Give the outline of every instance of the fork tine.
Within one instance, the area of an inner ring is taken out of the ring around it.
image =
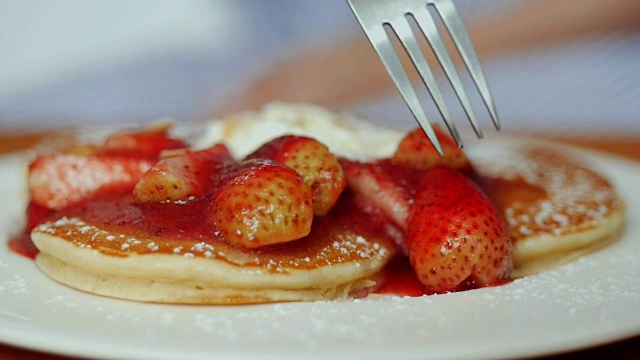
[[[450,1],[444,1],[434,0],[433,4],[440,15],[465,63],[477,88],[480,93],[489,112],[496,129],[500,129],[500,123],[493,98],[479,61],[479,59],[470,39],[468,33],[454,4]]]
[[[421,105],[413,87],[385,31],[383,25],[367,27],[362,24],[368,37],[374,48],[409,108],[432,144],[438,153],[442,156],[444,156],[442,148],[428,120],[425,112]]]
[[[462,148],[462,141],[458,132],[452,121],[450,114],[438,86],[434,76],[430,68],[423,55],[420,47],[416,40],[412,30],[406,18],[402,17],[389,24],[390,25],[402,43],[405,49],[408,53],[425,84],[435,103],[458,147]]]
[[[460,101],[467,116],[478,138],[482,138],[483,134],[478,124],[474,113],[461,81],[458,76],[455,68],[435,23],[428,11],[426,4],[425,6],[414,11],[413,15],[421,30],[429,42],[438,60],[442,66],[457,96]]]

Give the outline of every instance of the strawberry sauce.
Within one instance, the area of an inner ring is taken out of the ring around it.
[[[34,259],[38,252],[38,250],[30,239],[29,234],[26,233],[19,236],[14,237],[9,240],[8,245],[9,249],[13,252],[19,255],[32,259]]]
[[[388,244],[398,241],[397,236],[390,235],[388,230],[391,225],[381,214],[362,210],[362,205],[352,196],[343,196],[329,215],[315,220],[312,233],[307,237],[287,245],[268,246],[257,250],[241,249],[226,242],[214,226],[208,222],[206,214],[211,205],[211,201],[203,198],[181,203],[142,205],[136,203],[129,192],[108,192],[99,195],[89,200],[55,213],[31,204],[28,209],[28,230],[51,217],[77,217],[106,231],[123,234],[129,237],[154,239],[161,246],[156,250],[146,247],[138,251],[147,252],[173,253],[184,244],[188,245],[199,242],[215,245],[215,249],[228,253],[229,259],[235,259],[239,263],[244,262],[236,259],[245,258],[248,254],[273,259],[278,263],[298,261],[300,257],[315,246],[330,244],[337,231],[345,224],[349,223],[349,232],[354,230],[358,233],[385,239]],[[406,257],[396,255],[387,265],[381,273],[382,283],[375,293],[380,294],[415,297],[432,294],[425,291]],[[491,197],[502,207],[510,201],[537,201],[544,197],[544,192],[522,181],[513,181],[489,179],[482,179],[478,181]],[[38,251],[26,233],[9,240],[8,246],[14,253],[34,259]],[[465,290],[477,288],[473,282],[462,284],[459,290]],[[108,241],[91,244],[97,247],[109,247]]]
[[[287,243],[270,245],[252,249],[229,244],[214,225],[208,221],[208,215],[211,208],[211,200],[205,197],[181,203],[153,204],[137,204],[129,193],[103,194],[81,204],[74,205],[55,214],[55,221],[47,223],[45,232],[84,248],[91,248],[109,256],[125,257],[131,254],[167,254],[177,256],[220,259],[232,265],[251,267],[281,273],[290,270],[300,270],[357,263],[364,269],[378,261],[383,261],[395,251],[395,240],[386,230],[388,224],[383,217],[376,217],[362,211],[349,193],[345,192],[328,216],[315,217],[310,235]]]
[[[408,258],[397,256],[383,269],[382,274],[383,279],[380,286],[376,289],[375,293],[383,295],[392,295],[405,297],[416,297],[435,294],[435,293],[427,291],[417,277],[414,270],[411,265]],[[477,284],[474,280],[469,279],[458,286],[454,292],[476,289],[483,287],[499,286],[509,283],[511,279],[506,279],[482,286]]]
[[[385,268],[383,271],[383,280],[380,287],[376,291],[377,294],[382,294],[402,296],[409,296],[414,297],[428,295],[423,286],[418,279],[407,258],[398,256],[391,261]]]

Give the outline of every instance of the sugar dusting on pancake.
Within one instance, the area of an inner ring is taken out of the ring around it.
[[[394,253],[393,242],[385,238],[366,238],[354,232],[341,231],[337,234],[329,233],[314,239],[315,245],[301,246],[293,252],[249,253],[215,250],[220,245],[193,241],[165,242],[137,239],[108,232],[77,219],[63,219],[42,225],[33,231],[32,238],[41,251],[36,260],[39,267],[53,278],[72,287],[97,294],[141,301],[180,303],[202,303],[217,304],[344,299],[377,284],[370,279],[376,274]]]
[[[534,202],[516,202],[511,204],[505,213],[505,218],[509,224],[515,241],[543,232],[555,235],[563,235],[578,231],[583,227],[596,226],[607,218],[608,214],[618,209],[620,205],[613,189],[607,180],[590,170],[577,164],[566,156],[554,151],[537,148],[530,148],[521,152],[513,151],[499,163],[493,163],[484,167],[482,173],[493,174],[505,179],[519,178],[528,183],[543,189],[546,194],[545,198]]]
[[[301,301],[342,299],[365,294],[378,284],[372,280],[395,253],[394,239],[364,223],[370,218],[361,213],[352,211],[353,204],[347,198],[338,205],[338,212],[349,213],[354,215],[335,217],[331,215],[316,220],[309,236],[293,242],[254,249],[240,248],[196,231],[181,237],[158,235],[141,227],[108,226],[104,220],[89,215],[85,218],[63,217],[36,227],[32,233],[32,239],[41,252],[36,259],[38,266],[53,278],[72,287],[93,293],[127,299],[158,302],[208,304],[253,303],[280,301]],[[100,207],[100,201],[95,201],[80,208]],[[135,218],[137,224],[145,221],[141,218]]]

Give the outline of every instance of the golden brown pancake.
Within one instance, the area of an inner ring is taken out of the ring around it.
[[[553,148],[536,146],[510,146],[504,149],[494,149],[491,158],[475,159],[476,168],[483,176],[481,183],[502,213],[514,242],[514,270],[511,276],[515,278],[532,274],[558,266],[603,246],[617,238],[623,227],[624,213],[623,203],[610,182],[581,161]]]
[[[360,216],[350,206],[338,204],[343,210],[357,216],[329,216],[314,220],[311,234],[300,240],[251,250],[232,245],[211,236],[202,241],[201,236],[173,237],[170,231],[160,236],[139,227],[118,229],[119,225],[107,226],[104,219],[83,219],[65,216],[37,227],[32,231],[32,239],[39,250],[36,261],[41,270],[57,281],[87,292],[119,298],[151,302],[205,304],[227,304],[344,299],[365,294],[377,284],[372,279],[395,253],[394,239],[367,223],[370,219],[364,215]],[[98,208],[103,205],[98,201],[86,206]],[[121,210],[126,213],[135,212],[134,206]],[[144,221],[134,215],[134,221]]]

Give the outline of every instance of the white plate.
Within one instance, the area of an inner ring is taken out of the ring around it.
[[[640,222],[630,221],[621,240],[604,249],[560,268],[513,282],[504,286],[451,294],[417,298],[390,298],[362,301],[270,304],[253,306],[175,306],[138,303],[105,298],[79,292],[55,283],[39,272],[32,261],[9,252],[4,244],[9,233],[17,230],[22,222],[25,201],[23,180],[24,158],[12,157],[0,160],[0,194],[3,204],[0,210],[0,335],[0,342],[37,350],[76,356],[104,358],[157,358],[161,359],[226,357],[231,358],[366,358],[487,358],[539,356],[596,345],[640,334]],[[640,219],[640,164],[591,152],[578,152],[590,159],[592,165],[608,175],[628,203],[628,219]],[[491,144],[486,143],[469,147],[468,152],[481,152]]]

